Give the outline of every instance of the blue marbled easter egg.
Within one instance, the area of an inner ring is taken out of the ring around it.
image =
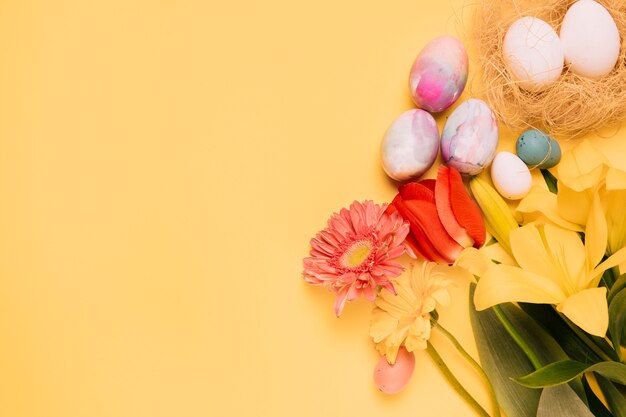
[[[523,132],[519,137],[516,144],[517,154],[522,161],[532,168],[546,169],[555,166],[560,161],[561,155],[560,145],[546,133],[540,130],[533,129]]]

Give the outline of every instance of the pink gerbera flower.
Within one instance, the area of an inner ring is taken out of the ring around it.
[[[404,243],[405,238],[409,232],[409,226],[396,211],[390,215],[385,213],[386,205],[378,205],[370,201],[361,202],[354,201],[348,209],[342,209],[339,214],[335,213],[328,219],[327,228],[318,233],[311,241],[310,257],[304,259],[304,278],[307,283],[315,285],[322,285],[336,294],[335,313],[340,316],[346,301],[351,301],[363,295],[367,300],[374,301],[376,297],[376,287],[380,286],[395,294],[395,289],[389,278],[397,277],[404,271],[404,267],[393,260],[410,250]]]

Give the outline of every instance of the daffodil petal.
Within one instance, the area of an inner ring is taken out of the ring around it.
[[[597,193],[593,199],[586,226],[585,241],[585,247],[588,269],[594,268],[602,259],[606,251],[608,235],[607,224],[603,209],[601,204],[599,195]]]
[[[543,304],[558,304],[566,298],[566,294],[558,284],[542,276],[520,268],[504,265],[494,265],[487,270],[478,282],[474,297],[474,302],[477,310],[482,310],[504,302],[525,302]]]
[[[606,190],[626,190],[626,172],[616,168],[611,167],[608,171],[606,177]]]
[[[607,331],[609,318],[608,315],[608,309],[606,297],[606,288],[601,287],[599,288],[592,288],[581,291],[569,297],[557,306],[557,310],[561,312],[583,330],[593,335],[600,337],[604,337]]]
[[[575,224],[584,225],[588,218],[588,214],[590,209],[594,193],[594,190],[576,191],[564,185],[560,185],[557,197],[558,213],[565,220]]]
[[[576,231],[583,231],[582,227],[575,223],[568,221],[559,214],[558,205],[558,200],[557,195],[549,191],[538,186],[533,186],[528,195],[521,200],[516,210],[516,215],[521,217],[523,225],[533,222],[542,223],[551,222],[566,229]]]
[[[605,166],[608,162],[605,156],[586,139],[574,147],[571,151],[564,154],[557,168],[559,183],[559,193],[562,184],[576,191],[582,191],[594,187],[603,177]]]

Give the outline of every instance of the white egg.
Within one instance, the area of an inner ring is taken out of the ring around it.
[[[513,200],[517,200],[522,198],[528,194],[532,185],[532,176],[526,164],[516,155],[508,152],[499,152],[495,157],[491,166],[491,175],[493,183],[497,191],[505,198]]]
[[[552,27],[543,20],[528,16],[519,19],[512,24],[505,36],[503,46],[504,60],[513,79],[519,83],[520,87],[530,91],[542,91],[557,79],[563,70],[564,54],[560,39]]]
[[[620,51],[620,35],[614,19],[603,6],[592,0],[579,0],[570,7],[565,15],[561,26],[560,37],[564,50],[565,60],[573,73],[592,79],[598,79],[608,74],[615,67]]]

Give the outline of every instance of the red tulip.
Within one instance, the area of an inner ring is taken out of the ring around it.
[[[388,213],[396,211],[410,224],[410,232],[406,239],[407,243],[420,255],[426,260],[444,263],[452,263],[464,248],[472,246],[479,248],[484,244],[486,236],[485,227],[480,210],[465,189],[460,173],[456,169],[440,165],[436,181],[431,179],[406,184],[399,186],[399,192],[387,209]]]

